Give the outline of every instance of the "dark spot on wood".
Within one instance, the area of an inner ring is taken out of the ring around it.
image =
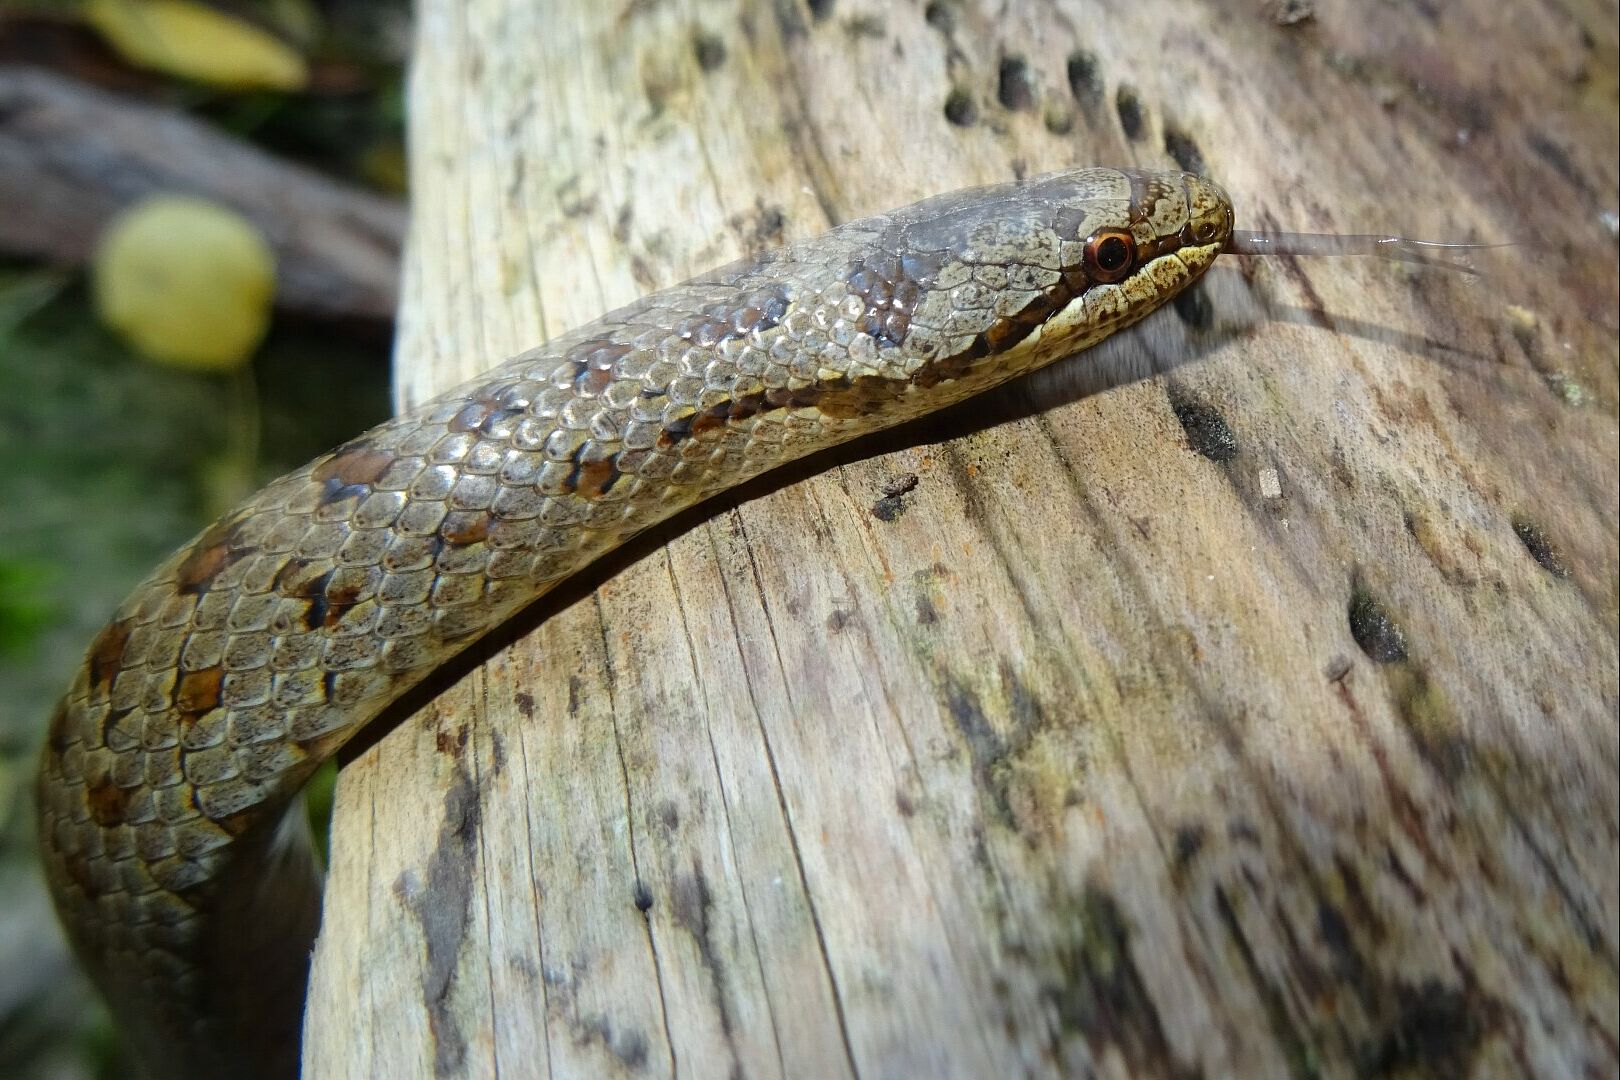
[[[733,216],[728,223],[739,233],[746,251],[756,255],[781,244],[787,220],[786,214],[780,206],[768,205],[762,200],[757,199],[751,212]],[[711,305],[703,310],[726,327],[725,337],[740,336],[756,326],[761,330],[770,328],[755,303],[746,303],[740,308],[733,305]]]
[[[1559,551],[1538,525],[1525,517],[1515,517],[1512,522],[1512,528],[1525,548],[1542,568],[1559,578],[1569,578],[1571,571]]]
[[[949,35],[954,31],[956,24],[956,16],[954,8],[948,0],[930,0],[925,9],[925,19],[927,24],[943,34]]]
[[[1429,979],[1417,986],[1396,985],[1390,1012],[1394,1020],[1378,1043],[1366,1049],[1355,1073],[1364,1076],[1450,1075],[1461,1076],[1473,1074],[1471,1062],[1485,1042],[1481,1037],[1493,1023],[1494,1003],[1469,989],[1448,987],[1436,979]]]
[[[1360,956],[1356,951],[1350,929],[1342,913],[1336,906],[1325,900],[1318,900],[1317,931],[1324,945],[1333,953],[1341,975],[1354,978],[1362,966]]]
[[[1012,55],[1001,58],[998,71],[998,100],[1004,108],[1014,111],[1029,110],[1035,105],[1036,91],[1033,71],[1028,61],[1021,56]]]
[[[1142,102],[1134,88],[1123,84],[1116,93],[1115,108],[1124,134],[1132,141],[1138,141],[1144,134],[1145,121]]]
[[[453,732],[442,729],[438,730],[435,735],[435,744],[437,752],[459,760],[464,754],[471,733],[467,726],[461,725]]]
[[[1404,634],[1380,602],[1360,586],[1353,587],[1347,614],[1350,632],[1360,648],[1372,660],[1382,665],[1407,660],[1408,654]]]
[[[978,119],[978,108],[970,92],[962,88],[952,90],[947,96],[943,109],[945,119],[953,125],[960,127],[972,126]]]
[[[174,706],[182,721],[194,723],[204,714],[219,706],[222,682],[225,674],[223,668],[218,665],[198,671],[187,673],[180,678],[174,696]]]
[[[1135,964],[1131,944],[1132,931],[1127,916],[1113,896],[1097,884],[1087,884],[1070,919],[1072,930],[1053,952],[1059,975],[1040,988],[1061,1030],[1080,1035],[1101,1055],[1110,1047],[1117,1053],[1125,1075],[1146,1075],[1182,1078],[1196,1075],[1180,1062],[1165,1037],[1158,1007]]]
[[[1277,0],[1272,13],[1273,22],[1278,26],[1291,27],[1314,18],[1316,13],[1313,0]]]
[[[904,790],[897,790],[895,794],[895,802],[897,811],[904,817],[910,818],[914,816],[916,812],[915,806],[909,795]]]
[[[1069,55],[1066,62],[1066,78],[1072,95],[1078,103],[1089,110],[1101,102],[1104,92],[1104,86],[1099,73],[1098,61],[1094,54],[1083,50],[1077,50]]]
[[[704,31],[698,31],[693,36],[693,49],[695,58],[700,69],[705,72],[713,72],[724,64],[727,54],[726,46],[722,40],[714,34]]]
[[[632,896],[633,902],[638,911],[644,914],[651,910],[654,905],[653,895],[644,882],[637,880],[633,888]]]
[[[730,1042],[735,1023],[729,1003],[730,996],[723,992],[728,980],[728,969],[722,944],[723,938],[718,939],[714,916],[714,899],[701,864],[694,864],[691,873],[677,873],[673,881],[671,907],[676,924],[688,932],[696,945],[700,961],[717,987],[723,991],[715,996],[722,1035]]]
[[[1195,395],[1180,384],[1172,382],[1167,388],[1170,404],[1193,450],[1217,463],[1226,463],[1236,456],[1239,448],[1236,437],[1218,410],[1212,405]]]
[[[1207,832],[1203,825],[1193,824],[1177,827],[1174,836],[1174,865],[1177,870],[1183,870],[1193,861],[1202,850],[1206,842]]]
[[[131,793],[115,784],[109,776],[104,774],[86,784],[85,795],[92,818],[101,828],[110,828],[123,824],[131,799]]]
[[[849,613],[839,609],[834,609],[827,617],[826,624],[829,632],[835,634],[841,631],[853,618]]]
[[[904,513],[906,506],[903,498],[918,486],[919,480],[915,474],[908,473],[892,479],[885,483],[881,489],[881,496],[874,504],[871,511],[874,517],[887,523],[895,521]]]
[[[884,497],[895,497],[905,495],[916,489],[920,482],[919,477],[914,473],[906,473],[891,478],[884,483],[880,489],[881,493]]]
[[[830,17],[835,5],[835,0],[806,0],[806,4],[813,20],[819,22],[824,21]]]
[[[117,620],[102,629],[93,643],[87,657],[91,689],[109,687],[121,670],[121,664],[131,633],[131,624],[129,620]]]
[[[1183,171],[1202,175],[1208,170],[1203,154],[1192,136],[1179,128],[1167,127],[1164,136],[1165,150]]]
[[[1172,299],[1172,307],[1179,319],[1192,331],[1208,331],[1214,325],[1214,310],[1203,288],[1194,287],[1182,290]]]
[[[535,703],[532,695],[524,691],[519,691],[514,696],[514,702],[522,716],[532,720],[535,714]]]
[[[1568,152],[1538,131],[1533,131],[1527,138],[1527,143],[1532,152],[1556,172],[1561,177],[1578,191],[1590,199],[1592,188],[1576,166]]]
[[[1044,126],[1049,133],[1056,136],[1068,135],[1073,129],[1075,119],[1072,111],[1065,106],[1051,105],[1045,112],[1043,119]]]
[[[422,1000],[428,1016],[434,1051],[434,1076],[459,1075],[466,1063],[468,1044],[453,1003],[458,963],[468,931],[481,814],[475,787],[462,764],[455,765],[455,777],[444,798],[443,815],[434,851],[428,862],[425,886],[408,870],[394,883],[394,892],[419,923],[427,955],[421,982]]]

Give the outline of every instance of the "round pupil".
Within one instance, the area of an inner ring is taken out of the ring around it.
[[[1126,245],[1122,239],[1116,236],[1111,236],[1104,239],[1097,248],[1097,261],[1100,268],[1106,271],[1115,271],[1121,268],[1126,264],[1128,257]]]

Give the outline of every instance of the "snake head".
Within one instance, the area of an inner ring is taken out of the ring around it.
[[[1204,273],[1229,241],[1233,219],[1230,199],[1214,182],[1188,173],[1089,168],[1062,172],[931,200],[895,215],[900,265],[925,264],[928,268],[905,342],[914,368],[906,373],[915,381],[952,382],[964,393],[1077,352],[1156,310]]]
[[[1229,196],[1211,180],[1191,173],[1093,169],[1036,180],[1036,188],[1052,208],[1069,208],[1084,213],[1077,230],[1079,260],[1075,260],[1073,242],[1064,245],[1064,269],[1077,293],[1097,285],[1117,285],[1146,270],[1159,286],[1169,285],[1164,271],[1174,269],[1171,277],[1179,279],[1185,269],[1188,281],[1197,278],[1214,260],[1232,232],[1233,212]],[[1060,232],[1069,224],[1069,213],[1060,213],[1054,223]],[[1176,268],[1155,261],[1174,258]],[[1142,291],[1143,302],[1151,300],[1150,292]]]

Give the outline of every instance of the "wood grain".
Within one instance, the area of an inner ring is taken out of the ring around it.
[[[1231,190],[1244,226],[1509,241],[1478,279],[1362,260],[1235,260],[1110,357],[1043,384],[1038,412],[1016,393],[757,486],[639,542],[481,652],[343,771],[304,1045],[309,1076],[1607,1075],[1616,1070],[1620,939],[1617,687],[1616,35],[1613,4],[1306,5],[1035,2],[422,0],[411,97],[414,218],[401,317],[399,395],[411,401],[611,307],[752,248],[943,190],[1081,162],[1205,168]]]

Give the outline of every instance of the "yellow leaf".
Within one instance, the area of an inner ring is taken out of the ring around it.
[[[307,83],[308,69],[301,56],[270,33],[192,0],[87,0],[84,17],[122,55],[132,63],[184,78],[235,90],[261,89],[298,90]]]
[[[234,210],[191,196],[157,195],[138,203],[115,219],[104,232],[92,266],[93,290],[100,317],[144,355],[160,363],[196,370],[230,371],[245,364],[268,328],[275,283],[273,253],[257,228]]]

